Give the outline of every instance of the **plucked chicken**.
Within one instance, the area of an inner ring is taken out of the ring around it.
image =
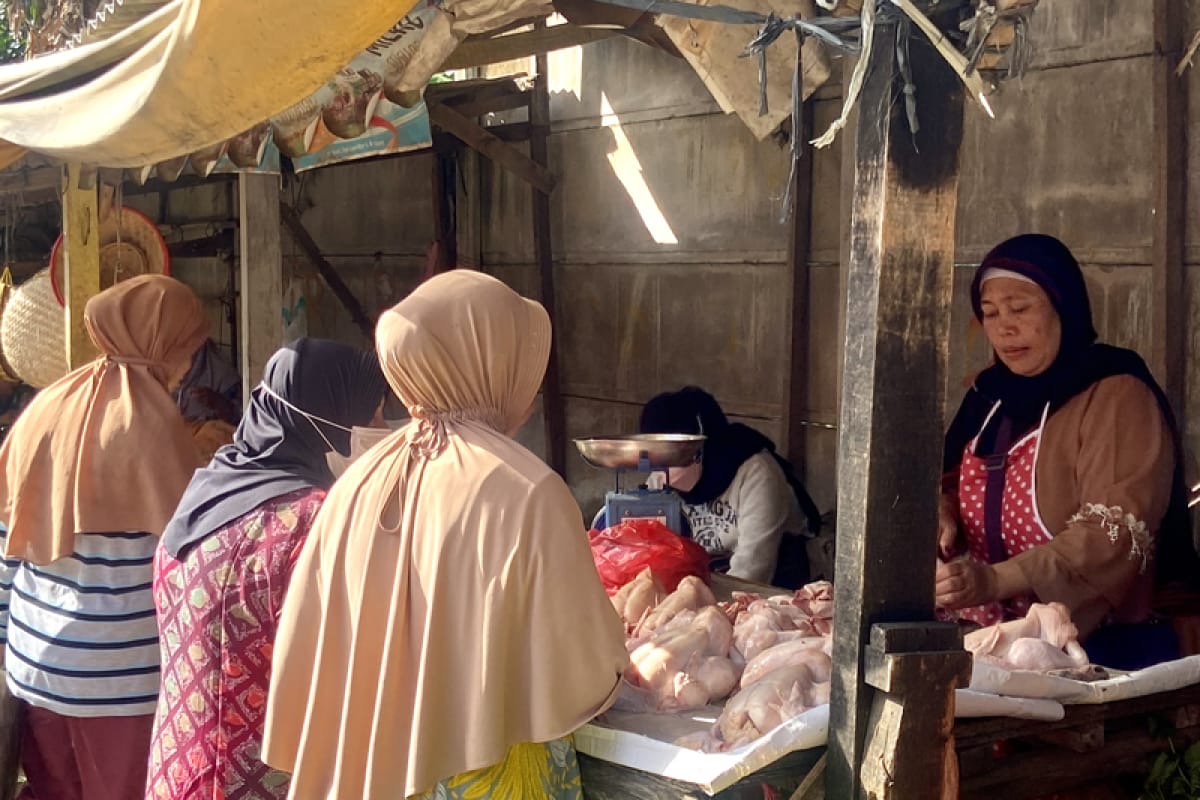
[[[1079,643],[1077,627],[1072,623],[1067,608],[1059,603],[1040,604],[1034,603],[1024,618],[996,624],[971,632],[964,637],[964,646],[978,661],[995,664],[1009,669],[1046,672],[1084,668],[1090,663],[1087,654]]]

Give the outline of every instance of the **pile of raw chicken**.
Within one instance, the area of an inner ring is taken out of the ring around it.
[[[630,664],[625,677],[635,707],[663,712],[684,712],[726,701],[713,730],[678,740],[675,744],[711,752],[733,749],[754,741],[782,723],[830,700],[833,592],[829,582],[810,583],[792,594],[764,597],[757,594],[734,592],[731,601],[719,603],[707,585],[696,576],[685,577],[669,595],[648,568],[610,598],[626,624]],[[1015,670],[1030,670],[1086,680],[1102,677],[1088,662],[1066,608],[1057,603],[1033,605],[1025,618],[994,625],[968,634],[964,644],[977,660]]]
[[[732,749],[750,742],[806,710],[829,702],[833,603],[832,585],[827,582],[810,584],[789,595],[766,598],[756,594],[735,592],[730,602],[718,603],[710,589],[697,577],[685,577],[674,592],[667,594],[648,569],[611,598],[626,624],[631,662],[625,677],[645,707],[670,713],[702,708],[729,698],[711,732],[676,743],[710,751]]]

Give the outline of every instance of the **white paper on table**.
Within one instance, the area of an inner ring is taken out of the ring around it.
[[[826,745],[828,733],[829,705],[825,704],[786,721],[752,743],[727,752],[706,753],[672,744],[673,740],[686,734],[709,729],[715,719],[712,708],[684,715],[614,712],[605,715],[604,722],[597,721],[584,726],[574,734],[576,749],[586,755],[669,778],[694,784],[710,795],[721,791],[792,752]]]
[[[1190,656],[1184,658],[1162,663],[1129,673],[1115,673],[1111,678],[1086,684],[1091,688],[1089,694],[1066,702],[1070,704],[1092,704],[1131,699],[1161,692],[1173,691],[1191,685],[1200,684],[1200,656]]]
[[[1061,703],[1078,702],[1092,695],[1093,691],[1089,683],[1030,671],[1010,670],[1000,666],[976,660],[973,665],[969,689],[982,693],[1012,697],[1034,698],[1054,700]]]
[[[998,716],[1023,719],[1054,721],[1062,720],[1066,713],[1063,705],[1055,700],[1019,697],[1008,697],[965,689],[957,689],[955,700],[955,718],[991,717]]]

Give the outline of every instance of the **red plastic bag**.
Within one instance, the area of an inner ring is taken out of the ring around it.
[[[674,591],[680,581],[688,575],[697,575],[707,582],[709,575],[709,555],[700,545],[675,533],[657,520],[635,519],[601,530],[590,530],[589,539],[596,567],[608,593],[612,595],[648,567],[668,592]]]

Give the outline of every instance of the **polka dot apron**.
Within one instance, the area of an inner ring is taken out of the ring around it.
[[[1051,540],[1052,536],[1042,522],[1037,510],[1034,474],[1040,437],[1045,420],[1043,416],[1042,424],[1010,447],[1005,462],[1005,479],[1001,509],[1001,532],[1005,558],[1009,558]],[[985,501],[988,478],[987,459],[976,455],[975,450],[978,439],[977,435],[966,447],[960,467],[959,482],[959,510],[968,545],[968,557],[989,564],[985,516]],[[988,626],[1007,619],[1023,617],[1035,598],[1029,595],[958,610],[956,616]]]

